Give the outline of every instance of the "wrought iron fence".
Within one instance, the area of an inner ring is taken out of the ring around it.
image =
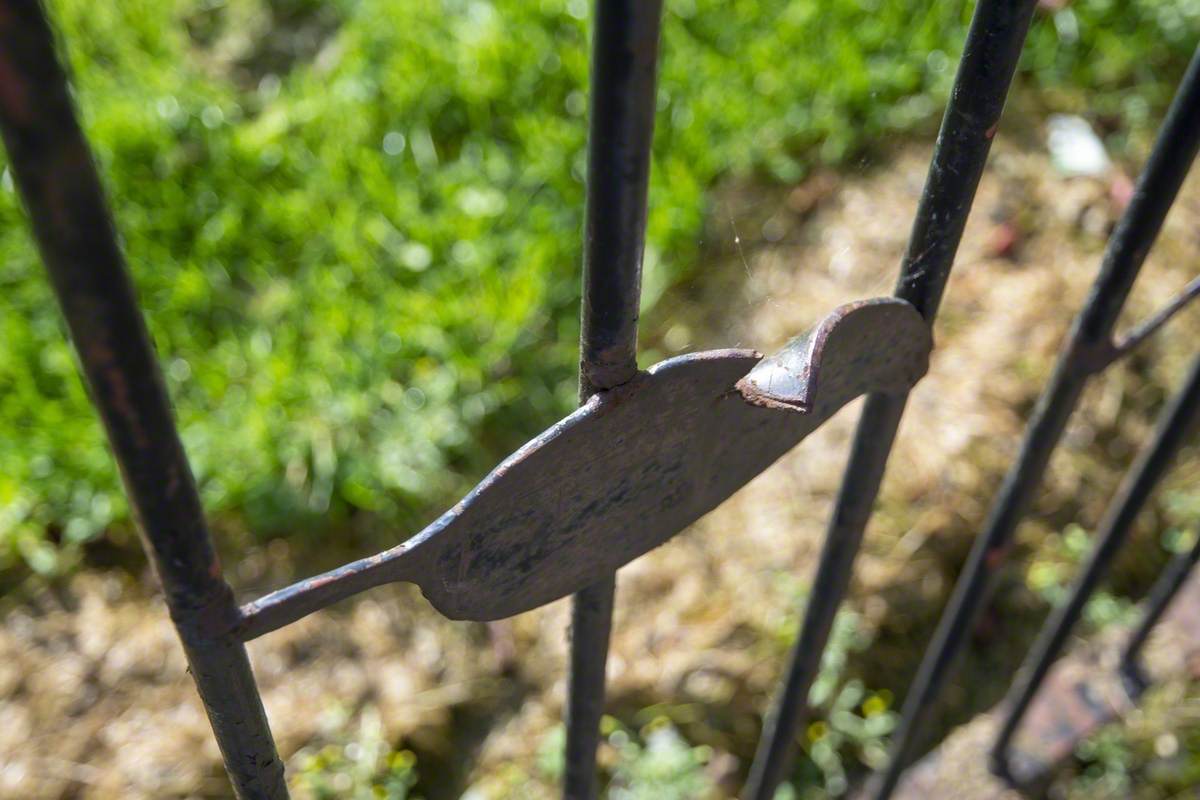
[[[639,373],[636,356],[640,279],[654,113],[661,0],[597,0],[594,21],[580,372],[580,409],[517,451],[449,512],[404,544],[239,606],[224,579],[92,157],[78,122],[50,26],[38,0],[0,0],[0,121],[11,167],[156,572],[236,793],[242,798],[286,798],[284,776],[244,644],[353,594],[393,580],[417,583],[436,608],[453,619],[501,618],[573,593],[564,795],[592,798],[616,570],[711,510],[856,396],[867,395],[796,644],[765,724],[743,797],[770,799],[791,765],[792,745],[807,713],[806,701],[876,498],[909,391],[926,369],[932,328],[1034,10],[1035,0],[978,0],[893,297],[844,305],[770,358],[745,350],[720,350],[678,357]],[[1133,197],[1110,240],[1100,272],[1070,334],[904,705],[887,766],[867,788],[876,799],[892,794],[919,738],[1087,381],[1138,346],[1200,292],[1200,279],[1153,318],[1114,339],[1117,318],[1200,144],[1200,58],[1197,54],[1185,75]],[[1200,416],[1200,358],[1126,478],[1065,603],[1050,617],[1015,681],[991,755],[995,773],[1018,784],[1029,770],[1009,746],[1025,711],[1145,502]],[[1200,557],[1199,543],[1166,568],[1124,653],[1121,668],[1133,693],[1145,686],[1138,652]]]

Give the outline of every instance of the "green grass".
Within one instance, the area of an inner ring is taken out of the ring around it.
[[[113,3],[49,0],[73,68],[85,124],[95,147],[206,504],[223,530],[324,540],[352,515],[406,530],[444,505],[511,449],[571,407],[574,397],[586,112],[588,4],[583,0],[122,0]],[[917,7],[902,0],[667,0],[645,278],[645,305],[695,269],[708,189],[730,175],[775,182],[797,181],[817,163],[836,165],[900,134],[930,131],[944,102],[971,6],[962,0],[932,0]],[[69,567],[81,542],[127,526],[127,508],[37,258],[7,172],[0,190],[0,565],[52,572]],[[1200,30],[1197,0],[1078,0],[1063,12],[1037,20],[1020,79],[1051,107],[1083,108],[1120,139],[1156,120]]]

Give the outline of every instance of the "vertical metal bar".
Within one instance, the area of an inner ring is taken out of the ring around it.
[[[895,295],[913,304],[931,324],[935,318],[997,126],[1033,12],[1034,0],[981,0],[977,5],[901,268]],[[798,638],[791,652],[786,677],[766,719],[764,729],[743,796],[753,800],[771,800],[791,761],[793,741],[805,718],[807,700],[837,610],[849,584],[853,564],[878,491],[907,397],[873,395],[866,400],[839,495],[826,534],[822,555]]]
[[[835,617],[849,584],[853,562],[860,546],[904,407],[905,398],[888,395],[870,395],[864,405],[839,493],[827,530],[819,563],[798,637],[790,650],[786,673],[765,719],[763,729],[742,797],[746,800],[771,800],[793,761],[795,738],[805,725],[808,711],[807,703],[812,684],[816,677]]]
[[[581,403],[596,392],[626,383],[637,374],[636,352],[642,264],[655,107],[661,0],[596,0],[593,38],[587,191],[583,278],[580,381]],[[569,679],[566,718],[567,733],[564,796],[573,800],[587,800],[595,795],[595,760],[605,693],[605,669],[611,625],[616,575],[573,596]]]
[[[889,764],[874,785],[875,797],[881,800],[891,794],[914,749],[919,732],[985,602],[995,573],[1003,563],[1017,525],[1024,515],[1088,378],[1109,363],[1113,355],[1112,331],[1135,278],[1177,194],[1200,143],[1200,51],[1191,62],[1130,203],[1109,242],[1101,269],[1081,312],[1077,316],[1053,374],[1034,411],[1017,459],[1005,477],[982,534],[976,539],[966,565],[906,699],[900,724],[893,740]]]
[[[238,615],[231,590],[224,582],[202,513],[199,497],[173,422],[169,402],[88,147],[75,116],[64,71],[56,58],[51,28],[38,0],[0,0],[0,124],[15,180],[28,211],[39,248],[65,316],[94,401],[102,416],[148,551],[238,797],[242,798],[287,798],[282,770],[243,644],[229,633]]]
[[[1141,652],[1158,622],[1166,611],[1200,559],[1200,535],[1196,535],[1196,540],[1188,551],[1175,555],[1148,595],[1141,621],[1130,636],[1121,657],[1120,670],[1128,689],[1135,694],[1144,690],[1148,683],[1140,661]]]
[[[1133,524],[1153,491],[1166,473],[1185,440],[1194,430],[1200,415],[1200,357],[1193,364],[1184,385],[1161,416],[1152,441],[1139,455],[1104,517],[1092,552],[1073,584],[1068,598],[1047,620],[1011,686],[1004,706],[1006,710],[990,754],[993,772],[1009,778],[1008,749],[1024,715],[1082,613],[1085,605],[1128,536]]]
[[[566,736],[563,796],[569,800],[589,800],[595,796],[595,761],[599,740],[599,727],[605,704],[606,660],[611,629],[615,590],[615,575],[605,582],[593,585],[573,596],[572,601],[570,664],[566,718]]]

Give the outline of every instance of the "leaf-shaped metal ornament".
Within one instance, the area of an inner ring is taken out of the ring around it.
[[[438,611],[454,619],[492,620],[529,610],[581,589],[664,542],[722,502],[803,439],[849,401],[868,392],[906,392],[926,371],[931,344],[929,327],[911,304],[889,298],[863,301],[838,308],[810,330],[767,359],[750,350],[716,350],[686,355],[661,362],[621,387],[602,393],[511,455],[458,504],[405,544],[274,593],[243,607],[242,635],[247,640],[368,587],[395,581],[415,582]]]

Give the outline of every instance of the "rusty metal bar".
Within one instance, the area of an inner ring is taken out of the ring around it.
[[[402,544],[367,558],[362,558],[315,576],[301,580],[242,605],[239,611],[240,617],[235,633],[241,641],[247,642],[291,624],[308,615],[364,591],[399,579],[415,570],[405,570],[403,560],[423,537],[419,534]],[[423,563],[418,568],[429,571]]]
[[[596,0],[592,51],[586,217],[584,239],[580,381],[581,404],[596,392],[625,384],[637,374],[636,348],[649,174],[654,123],[661,0]],[[615,589],[615,575],[577,593],[573,598],[567,708],[564,798],[587,800],[595,796],[595,759],[605,695],[605,674]]]
[[[303,580],[244,605],[238,635],[251,639],[369,588],[396,581],[414,582],[434,607],[451,619],[495,620],[528,611],[608,579],[624,565],[670,539],[733,494],[815,430],[852,399],[871,393],[903,394],[926,373],[932,341],[927,321],[906,301],[890,297],[856,301],[837,308],[770,357],[748,350],[717,350],[686,354],[652,366],[631,383],[599,394],[514,452],[448,511],[402,545]]]
[[[1001,115],[1034,8],[1034,0],[982,0],[976,8],[901,268],[895,295],[911,303],[931,325],[934,320]],[[743,796],[749,800],[770,800],[792,761],[793,742],[805,719],[807,698],[839,606],[846,593],[851,573],[906,403],[907,395],[871,395],[864,406],[839,495],[827,530],[820,562],[797,640],[791,651],[785,679],[768,715]]]
[[[1175,457],[1200,420],[1200,357],[1193,364],[1184,384],[1161,416],[1151,443],[1142,450],[1105,515],[1099,529],[1093,549],[1086,563],[1077,576],[1067,599],[1046,621],[1009,690],[1004,706],[1003,716],[990,754],[992,771],[1013,781],[1015,775],[1009,768],[1009,750],[1012,739],[1032,701],[1066,643],[1084,608],[1127,538],[1137,517],[1171,465]]]
[[[65,74],[55,54],[52,31],[38,0],[0,0],[0,124],[15,180],[29,214],[35,236],[65,317],[94,401],[102,417],[136,515],[145,548],[153,564],[238,798],[287,798],[282,763],[277,754],[243,643],[229,633],[239,615],[211,542],[194,481],[174,425],[166,391],[124,261],[88,145],[76,119]]]
[[[1141,664],[1141,652],[1153,631],[1186,582],[1193,569],[1200,560],[1200,534],[1196,534],[1196,541],[1188,550],[1174,556],[1147,596],[1142,618],[1130,636],[1122,655],[1119,668],[1126,687],[1134,695],[1140,694],[1149,683]]]
[[[1099,273],[1083,308],[1076,318],[1052,376],[1034,410],[1016,461],[1006,475],[983,532],[977,539],[904,704],[900,725],[893,739],[889,763],[872,787],[878,800],[889,797],[915,748],[919,733],[987,599],[995,574],[1004,562],[1014,534],[1040,483],[1047,465],[1088,379],[1111,362],[1113,328],[1135,279],[1176,196],[1200,143],[1200,54],[1198,50],[1173,101],[1133,197],[1111,238]]]

